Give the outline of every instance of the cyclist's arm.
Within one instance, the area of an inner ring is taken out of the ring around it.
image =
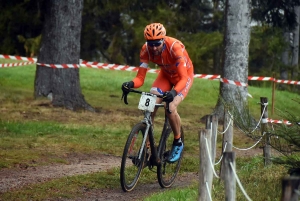
[[[149,59],[149,52],[148,52],[146,44],[144,44],[141,49],[140,54],[140,65],[136,76],[133,80],[134,84],[134,88],[138,88],[142,86],[144,83],[144,82],[146,75],[148,67]]]
[[[136,76],[132,81],[134,82],[134,88],[138,88],[142,86],[144,83],[144,81],[146,76],[148,65],[147,63],[141,63]]]
[[[174,90],[178,93],[183,90],[186,86],[187,80],[188,82],[188,77],[186,65],[187,59],[185,55],[184,54],[184,47],[183,45],[179,43],[175,43],[172,49],[172,53],[174,58],[176,58],[176,62],[177,72],[180,79],[176,84],[174,87]]]

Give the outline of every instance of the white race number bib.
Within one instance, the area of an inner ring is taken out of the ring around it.
[[[156,101],[156,96],[154,96],[142,94],[139,102],[138,109],[153,112],[155,107]]]

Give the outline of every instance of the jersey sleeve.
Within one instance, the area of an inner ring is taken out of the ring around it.
[[[148,53],[147,50],[146,44],[144,44],[140,52],[140,64],[136,77],[132,80],[134,83],[134,88],[138,88],[142,86],[144,83],[144,82],[146,75],[148,67],[149,59]]]
[[[176,42],[173,47],[171,52],[172,56],[172,57],[176,59],[176,65],[179,78],[180,79],[174,87],[174,89],[177,93],[183,90],[186,86],[186,84],[188,80],[187,67],[186,69],[187,58],[186,58],[184,45],[179,42]]]
[[[134,83],[134,88],[138,88],[142,86],[144,83],[144,82],[146,75],[147,71],[147,67],[144,67],[141,65],[138,70],[136,77],[132,80]],[[143,62],[142,64],[144,64]]]
[[[140,65],[137,73],[135,77],[132,81],[134,82],[134,88],[138,88],[142,86],[144,83],[146,76],[148,68],[149,58],[147,50],[147,48],[146,44],[144,44],[140,52]]]

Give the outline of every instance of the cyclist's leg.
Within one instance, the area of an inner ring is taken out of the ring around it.
[[[168,113],[168,117],[170,121],[170,124],[172,128],[174,135],[174,139],[176,139],[180,138],[180,134],[181,122],[180,117],[177,111],[177,108],[179,105],[187,95],[192,85],[193,81],[193,75],[190,75],[186,84],[186,87],[174,97],[174,100],[170,103],[169,108],[171,112],[172,113]]]
[[[167,113],[169,120],[170,125],[173,131],[174,137],[172,148],[172,149],[168,158],[168,161],[172,163],[178,161],[180,158],[184,147],[183,143],[181,139],[181,134],[180,130],[181,126],[181,120],[177,110],[178,105],[182,102],[183,99],[179,96],[176,96],[173,101],[169,104],[169,108],[171,112],[172,113]]]
[[[173,131],[174,135],[174,139],[178,139],[180,138],[180,134],[181,120],[179,115],[177,111],[177,109],[178,105],[182,102],[183,98],[179,96],[175,96],[173,101],[169,104],[169,108],[171,112],[172,113],[167,113],[169,119],[170,125]]]
[[[186,84],[186,87],[180,92],[177,95],[171,103],[170,102],[169,108],[171,112],[172,113],[167,113],[169,119],[170,125],[173,131],[174,137],[174,141],[171,153],[169,159],[170,162],[175,162],[180,158],[183,148],[183,143],[180,138],[181,136],[180,129],[181,131],[181,120],[177,110],[178,105],[183,101],[184,97],[188,94],[189,90],[192,85],[193,81],[193,76],[190,76]]]

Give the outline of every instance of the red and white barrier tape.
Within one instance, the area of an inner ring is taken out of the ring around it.
[[[138,69],[140,68],[136,67],[125,65],[109,64],[96,62],[88,62],[83,60],[81,64],[80,62],[80,66],[85,67],[92,68],[105,69],[116,70],[133,71],[138,71]],[[149,69],[148,72],[153,73],[157,73],[161,70],[155,69]]]
[[[30,62],[26,62],[12,63],[6,63],[0,64],[0,68],[12,67],[21,66],[30,65],[36,63],[34,62],[28,61]]]
[[[280,124],[282,123],[287,125],[291,125],[292,124],[288,121],[286,120],[280,121],[282,120],[275,120],[268,118],[267,117],[267,122],[273,123]]]
[[[248,76],[248,80],[252,80],[263,81],[273,81],[274,79],[275,78],[269,77],[260,77],[252,76]]]
[[[212,80],[219,80],[220,79],[220,75],[214,75],[200,74],[195,74],[194,77],[195,78],[209,79]]]
[[[38,60],[35,58],[25,57],[17,56],[5,55],[1,55],[0,53],[0,58],[7,59],[17,60],[28,61],[35,62]]]
[[[220,78],[220,81],[224,83],[230,84],[238,86],[246,86],[244,87],[248,86],[248,84],[237,81],[227,80],[229,79],[224,78]]]
[[[300,81],[286,80],[275,80],[276,83],[290,84],[296,85],[300,85]]]
[[[80,66],[90,68],[104,69],[117,70],[132,71],[136,71],[139,69],[137,68],[132,66],[124,65],[109,64],[103,63],[99,63],[93,62],[90,62],[86,63],[81,63]],[[89,64],[91,63],[95,63],[95,64]]]
[[[252,80],[267,81],[273,81],[277,83],[289,84],[300,85],[300,81],[286,80],[280,80],[270,77],[262,77],[248,76],[248,80]]]
[[[37,65],[48,67],[53,68],[78,68],[80,67],[79,64],[51,64],[37,63]]]
[[[100,63],[96,65],[84,64],[51,64],[37,63],[37,65],[54,68],[79,68],[80,66],[83,67],[91,68],[104,69],[116,70],[133,71],[137,71],[138,69],[138,67],[134,67],[130,66],[110,64]],[[149,69],[148,72],[153,73],[158,73],[159,71],[160,70],[153,69]]]
[[[51,64],[37,63],[37,65],[49,67],[54,68],[76,68],[83,67],[92,68],[103,69],[118,70],[133,71],[137,71],[139,67],[136,67],[125,65],[109,64],[97,62],[90,62],[82,60],[80,64]],[[14,63],[0,64],[0,68],[3,67],[9,67],[27,65],[34,63],[36,63],[37,59],[35,58],[25,57],[6,55],[1,55],[0,53],[0,58],[16,60],[19,60],[33,62],[28,64],[22,63]],[[197,78],[207,79],[214,80],[219,80],[224,83],[230,84],[238,86],[248,86],[248,84],[246,83],[241,83],[243,82],[229,80],[225,78],[221,78],[220,75],[195,74],[194,77]],[[274,78],[270,77],[266,77],[248,76],[248,80],[269,81],[273,81],[277,83],[289,84],[300,85],[300,81],[286,80],[277,80]],[[160,71],[156,69],[149,69],[148,72],[153,73],[157,73]]]

